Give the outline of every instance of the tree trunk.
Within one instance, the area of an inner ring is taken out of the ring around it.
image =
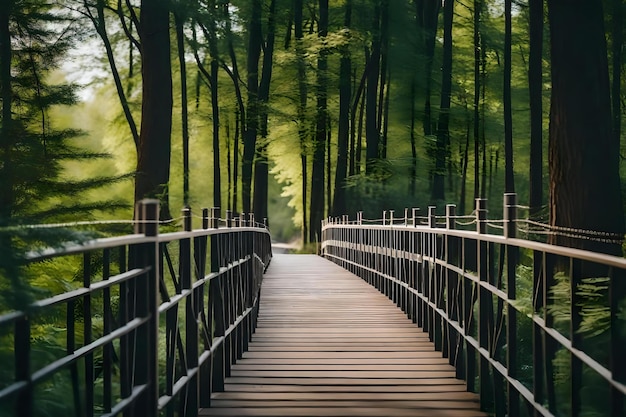
[[[442,74],[441,97],[439,117],[437,132],[437,138],[435,154],[435,166],[431,197],[433,201],[443,201],[445,198],[445,172],[447,149],[450,134],[449,129],[452,77],[452,45],[453,1],[447,1],[444,6],[444,34],[443,57]]]
[[[229,6],[229,2],[223,3],[223,10],[225,18],[225,29],[227,41],[227,45],[229,56],[231,60],[231,68],[223,62],[222,67],[227,73],[233,82],[237,104],[235,112],[235,128],[233,156],[233,196],[231,210],[234,214],[238,211],[239,189],[239,143],[240,137],[245,130],[246,112],[242,94],[239,82],[240,78],[237,58],[235,52],[232,32],[231,27],[231,20]]]
[[[466,115],[466,141],[463,153],[462,169],[461,180],[461,186],[459,202],[459,209],[458,213],[461,215],[465,215],[466,210],[467,178],[467,173],[469,162],[469,154],[471,131],[471,121],[468,108],[466,103],[465,111]]]
[[[301,161],[302,183],[301,194],[302,192],[302,237],[303,243],[307,243],[309,238],[307,214],[308,206],[307,202],[308,182],[308,167],[306,131],[306,127],[307,88],[306,69],[305,52],[303,42],[303,0],[294,0],[294,31],[296,42],[296,55],[298,71],[298,85],[299,99],[297,112],[299,141]]]
[[[107,33],[105,16],[104,15],[104,0],[98,0],[96,7],[97,16],[89,15],[95,27],[98,34],[103,42],[106,52],[107,58],[118,96],[124,115],[129,127],[137,153],[139,153],[139,132],[128,102],[127,95],[124,89],[120,74],[116,64],[112,45]],[[129,65],[129,70],[133,67],[132,56],[129,56],[130,60]],[[132,39],[130,49],[132,51]],[[130,91],[130,81],[128,88]],[[132,75],[130,72],[129,79]]]
[[[416,90],[415,85],[416,83],[414,78],[411,82],[410,92],[410,132],[411,154],[411,163],[409,185],[409,191],[411,197],[415,197],[416,193],[417,167],[417,149],[416,145],[415,124],[415,102],[416,98],[415,96]]]
[[[432,85],[432,69],[434,58],[437,30],[439,10],[441,5],[441,0],[422,0],[422,7],[420,8],[422,15],[417,17],[421,20],[422,35],[423,39],[423,51],[425,63],[424,82],[425,80],[425,99],[423,121],[423,125],[424,135],[429,136],[433,134],[432,111],[431,105]]]
[[[473,111],[474,117],[473,121],[474,147],[474,199],[479,198],[480,194],[480,181],[479,177],[480,173],[480,154],[479,150],[480,146],[480,111],[479,107],[480,103],[480,79],[481,53],[480,30],[480,19],[482,4],[482,0],[474,0],[474,38],[474,99]]]
[[[135,186],[135,202],[147,197],[161,199],[161,219],[171,219],[169,208],[169,193],[168,188],[170,172],[172,113],[173,100],[170,46],[169,17],[169,0],[142,0],[140,18],[141,22],[139,31],[142,48],[142,113],[139,149]]]
[[[542,73],[543,41],[544,13],[543,0],[529,0],[530,40],[529,67],[530,122],[531,126],[530,139],[530,197],[529,203],[531,216],[536,217],[541,209],[543,202],[543,120],[542,90],[543,80]]]
[[[210,67],[211,102],[212,114],[212,126],[213,168],[213,203],[214,207],[222,207],[221,195],[220,144],[220,121],[219,98],[218,89],[219,85],[218,80],[219,58],[217,42],[218,38],[217,29],[215,19],[209,19],[209,46],[211,58]],[[216,10],[215,0],[210,1],[211,10]]]
[[[377,123],[378,115],[378,85],[380,73],[381,43],[380,35],[381,3],[385,0],[377,0],[374,9],[374,18],[372,24],[372,50],[369,58],[367,74],[366,105],[365,127],[366,133],[366,173],[369,174],[373,173],[375,163],[379,158],[379,148],[380,136],[379,127]]]
[[[240,138],[242,130],[242,118],[239,111],[235,109],[235,133],[233,151],[233,196],[231,209],[233,213],[237,212],[239,192],[238,191],[239,167],[239,146]]]
[[[607,53],[601,1],[583,0],[548,0],[549,19],[551,31],[552,93],[550,116],[549,158],[550,176],[550,213],[552,226],[594,231],[607,233],[608,239],[617,242],[608,243],[590,239],[577,239],[559,234],[553,236],[552,243],[621,255],[621,246],[619,242],[624,232],[624,220],[619,172],[619,149],[612,132],[611,108]],[[587,236],[583,231],[571,233]]]
[[[183,205],[189,208],[189,140],[188,117],[187,79],[185,55],[184,22],[184,18],[179,13],[174,13],[177,39],[177,48],[180,71],[181,93],[181,112],[183,161]]]
[[[613,124],[613,134],[618,147],[621,140],[621,83],[623,34],[623,0],[612,0],[613,10],[612,16],[613,20],[613,26],[612,61],[613,59],[612,96]]]
[[[340,62],[339,87],[339,110],[338,133],[337,158],[332,215],[336,217],[347,213],[345,181],[347,175],[348,155],[348,145],[350,125],[351,78],[352,68],[352,63],[349,50],[347,46],[342,51],[342,56]],[[344,29],[350,29],[351,25],[352,11],[352,0],[347,0],[345,7],[344,25]]]
[[[13,136],[11,132],[13,123],[12,116],[12,109],[13,97],[11,73],[12,51],[10,25],[10,18],[14,2],[12,1],[3,1],[0,5],[0,97],[2,101],[2,117],[0,129],[0,226],[8,226],[12,213],[14,202],[14,192],[12,182],[13,175],[12,162]],[[5,246],[3,241],[1,246]]]
[[[361,174],[362,166],[362,157],[363,135],[363,129],[365,114],[365,107],[366,101],[365,96],[361,101],[358,118],[357,139],[356,147],[355,170],[357,175]]]
[[[312,167],[311,193],[310,212],[310,227],[309,229],[311,242],[321,242],[321,225],[324,215],[324,177],[325,151],[327,132],[327,88],[328,78],[327,74],[328,60],[327,56],[328,52],[324,47],[319,51],[317,70],[317,100],[316,129]],[[323,39],[327,36],[328,30],[328,0],[319,0],[319,11],[320,17],[318,27],[318,34],[319,38]]]
[[[259,62],[262,46],[262,24],[261,20],[262,4],[262,0],[252,0],[252,14],[250,20],[248,34],[247,85],[248,89],[248,99],[246,115],[246,128],[244,132],[244,148],[242,166],[242,194],[243,212],[248,213],[252,212],[252,183],[254,158],[256,151],[256,147],[259,112],[258,91]]]
[[[357,162],[360,163],[361,154],[360,145],[357,144],[357,113],[360,117],[363,113],[359,111],[359,103],[362,108],[365,103],[365,99],[363,96],[367,81],[367,76],[369,69],[369,54],[366,47],[365,52],[365,62],[366,64],[359,84],[353,97],[350,119],[350,142],[351,140],[349,175],[351,176],[359,173],[359,168]],[[359,141],[361,140],[362,117],[358,119]],[[353,77],[357,77],[355,73]]]
[[[260,122],[260,133],[262,140],[262,145],[258,148],[255,166],[254,195],[253,202],[255,219],[262,221],[268,217],[268,194],[269,172],[267,152],[268,118],[268,107],[273,65],[273,56],[275,40],[275,15],[276,1],[272,0],[270,4],[267,29],[268,33],[264,49],[262,74],[259,88]]]
[[[513,143],[511,99],[511,58],[512,28],[511,21],[512,17],[511,12],[512,0],[505,0],[505,31],[504,54],[504,76],[503,95],[504,117],[504,124],[505,166],[505,193],[515,193],[513,163]]]

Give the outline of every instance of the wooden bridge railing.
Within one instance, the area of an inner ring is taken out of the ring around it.
[[[384,213],[382,221],[369,222],[358,215],[356,221],[349,221],[347,216],[327,220],[322,227],[322,255],[358,275],[392,299],[410,318],[427,332],[435,345],[456,369],[458,378],[466,379],[468,390],[480,392],[481,407],[500,416],[626,416],[626,259],[533,241],[515,238],[517,228],[527,221],[518,218],[515,194],[507,194],[504,200],[504,220],[487,220],[486,200],[477,199],[475,212],[470,216],[456,216],[453,204],[446,207],[446,216],[436,216],[434,207],[430,208],[428,218],[415,217],[416,210],[400,219]],[[486,233],[490,225],[502,231],[501,235]],[[470,226],[474,230],[460,230],[457,225]]]
[[[138,207],[139,218],[134,235],[96,240],[60,250],[52,250],[32,256],[32,263],[47,262],[53,264],[60,259],[76,267],[67,271],[77,276],[82,285],[36,302],[27,309],[0,315],[1,346],[7,351],[14,351],[13,360],[0,364],[4,375],[14,373],[14,382],[0,381],[0,415],[27,417],[37,415],[58,416],[196,416],[199,408],[210,406],[211,392],[222,391],[231,366],[245,351],[255,325],[262,276],[271,259],[271,244],[268,230],[243,217],[235,219],[228,213],[225,228],[220,228],[219,209],[203,210],[201,229],[192,230],[192,218],[190,209],[183,210],[184,231],[158,234],[158,200],[145,200]],[[51,348],[43,362],[38,339],[43,337],[41,329],[54,329],[64,342]]]

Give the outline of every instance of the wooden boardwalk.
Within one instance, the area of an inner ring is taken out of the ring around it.
[[[226,380],[226,392],[213,394],[212,408],[200,410],[203,416],[485,416],[479,409],[478,395],[466,392],[465,383],[455,378],[454,370],[428,340],[428,336],[408,319],[390,300],[359,278],[332,263],[314,255],[275,255],[263,282],[258,327],[244,359],[233,366],[231,377]]]

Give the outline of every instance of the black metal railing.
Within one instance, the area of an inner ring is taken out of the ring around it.
[[[183,210],[184,231],[158,234],[158,200],[144,200],[138,207],[135,234],[92,241],[58,250],[49,250],[31,256],[30,263],[51,270],[49,280],[55,280],[54,271],[64,270],[79,277],[80,285],[37,301],[24,311],[13,311],[0,316],[0,336],[5,350],[14,352],[12,360],[1,364],[4,372],[14,374],[13,383],[4,381],[0,387],[0,415],[27,417],[38,415],[58,416],[195,416],[201,407],[210,407],[212,392],[224,391],[224,378],[230,374],[230,367],[245,351],[256,324],[259,291],[263,274],[271,259],[271,240],[267,227],[255,225],[253,218],[233,218],[230,213],[221,221],[219,209],[203,210],[201,229],[192,230],[192,217],[190,209]],[[43,355],[41,339],[50,338]],[[54,266],[60,261],[65,269]]]
[[[430,207],[428,217],[416,217],[416,209],[399,219],[385,212],[381,221],[369,222],[358,213],[356,221],[349,221],[347,216],[324,221],[322,229],[322,255],[358,275],[385,294],[427,333],[436,346],[456,369],[457,377],[466,380],[468,390],[480,393],[481,407],[499,416],[626,416],[626,260],[619,257],[515,238],[517,230],[537,223],[518,218],[515,194],[506,194],[504,201],[504,220],[487,220],[486,199],[477,199],[475,212],[468,216],[457,216],[453,205],[446,206],[446,216],[436,216],[434,207]],[[611,237],[588,231],[580,231],[580,239],[606,239]],[[548,230],[552,233],[578,234],[571,230]],[[501,234],[487,234],[489,226]]]

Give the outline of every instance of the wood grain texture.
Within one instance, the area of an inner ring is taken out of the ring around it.
[[[226,380],[225,392],[213,394],[211,408],[199,410],[202,416],[468,416],[488,416],[480,410],[477,395],[466,392],[464,382],[455,378],[454,370],[428,340],[428,336],[412,323],[390,300],[359,278],[332,263],[314,255],[276,255],[264,279],[262,290],[258,326],[244,358],[233,365],[231,377]]]

